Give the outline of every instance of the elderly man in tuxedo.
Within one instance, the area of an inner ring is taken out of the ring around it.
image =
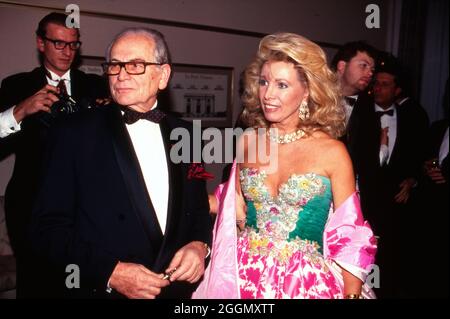
[[[205,180],[191,172],[198,172],[199,164],[173,161],[170,156],[170,148],[179,141],[170,139],[171,130],[183,127],[187,133],[192,131],[192,124],[168,116],[158,103],[157,93],[167,87],[170,76],[169,52],[163,37],[158,31],[142,28],[132,28],[125,30],[115,37],[108,49],[107,58],[104,69],[109,79],[110,92],[115,103],[68,120],[53,131],[46,161],[45,176],[34,212],[33,235],[36,250],[50,262],[60,277],[56,280],[65,293],[77,297],[105,298],[109,297],[148,298],[189,298],[197,282],[203,274],[212,234]],[[79,288],[66,287],[65,267],[72,264],[80,271]]]
[[[33,204],[37,193],[43,155],[49,128],[57,118],[57,105],[61,105],[58,97],[70,98],[75,101],[86,106],[97,98],[102,98],[108,96],[107,83],[99,76],[85,73],[72,67],[81,45],[79,28],[66,27],[66,14],[53,12],[41,18],[36,31],[36,42],[42,65],[29,72],[20,73],[9,76],[2,81],[0,89],[0,160],[11,154],[15,155],[14,170],[5,193],[5,213],[8,230],[17,263],[17,298],[37,297],[43,290],[34,291],[37,285],[35,282],[38,277],[35,273],[39,264],[31,253],[28,233]]]

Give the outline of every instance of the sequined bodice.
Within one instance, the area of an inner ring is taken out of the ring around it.
[[[246,226],[258,235],[259,240],[269,240],[275,243],[280,242],[300,241],[313,242],[321,252],[323,233],[332,200],[330,180],[326,177],[312,173],[291,175],[287,181],[279,186],[277,197],[272,196],[265,183],[267,174],[255,168],[243,168],[240,172],[241,187],[247,204],[247,213]]]

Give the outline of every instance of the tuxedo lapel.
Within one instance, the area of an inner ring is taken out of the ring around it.
[[[79,70],[71,69],[70,73],[71,79],[71,95],[75,101],[80,102],[84,99],[86,99],[91,96],[89,96],[88,91],[94,89],[100,89],[98,88],[91,88],[84,78],[83,79],[82,74]]]
[[[35,93],[39,90],[43,88],[46,84],[48,84],[45,73],[46,73],[44,67],[37,68],[35,74],[33,71],[33,76],[32,82],[34,86],[31,90]]]
[[[154,250],[154,256],[156,256],[161,246],[163,235],[153,206],[145,185],[144,179],[132,143],[121,116],[119,108],[115,105],[111,105],[112,111],[108,113],[110,117],[109,122],[111,125],[112,139],[114,150],[117,160],[128,194],[127,194],[139,220],[140,220]]]
[[[401,147],[402,143],[409,137],[403,135],[407,132],[405,128],[406,128],[406,123],[407,119],[403,116],[404,114],[397,107],[397,118],[396,123],[397,121],[396,136],[395,143],[393,147],[391,156],[389,162],[389,166],[394,168],[397,164],[402,165],[402,163],[396,163],[398,162],[401,155],[402,148]]]
[[[71,96],[76,100],[74,101],[79,101],[81,94],[80,80],[77,73],[73,70],[71,68],[70,72],[71,86]]]

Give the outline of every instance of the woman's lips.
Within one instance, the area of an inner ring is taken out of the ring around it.
[[[279,108],[279,106],[270,105],[266,104],[264,104],[264,108],[266,112],[274,112],[278,110]]]

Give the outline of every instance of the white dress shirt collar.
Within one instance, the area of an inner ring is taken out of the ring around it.
[[[390,109],[394,110],[394,117],[396,114],[395,104],[392,104],[389,108],[385,109],[382,108],[382,107],[375,103],[375,111],[377,112],[381,111],[382,112],[392,110]]]
[[[61,76],[58,75],[52,71],[46,68],[47,72],[48,71],[52,78],[49,78],[47,75],[47,79],[51,81],[58,82],[62,79],[66,81],[70,81],[71,79],[70,74],[70,70],[69,70]]]
[[[58,76],[57,74],[50,70],[46,68],[46,69],[51,76],[51,79],[47,74],[46,76],[48,84],[55,86],[57,86],[59,84],[60,80],[64,80],[65,85],[67,90],[68,95],[72,95],[71,86],[71,81],[70,70],[69,70],[64,74],[62,76]]]

